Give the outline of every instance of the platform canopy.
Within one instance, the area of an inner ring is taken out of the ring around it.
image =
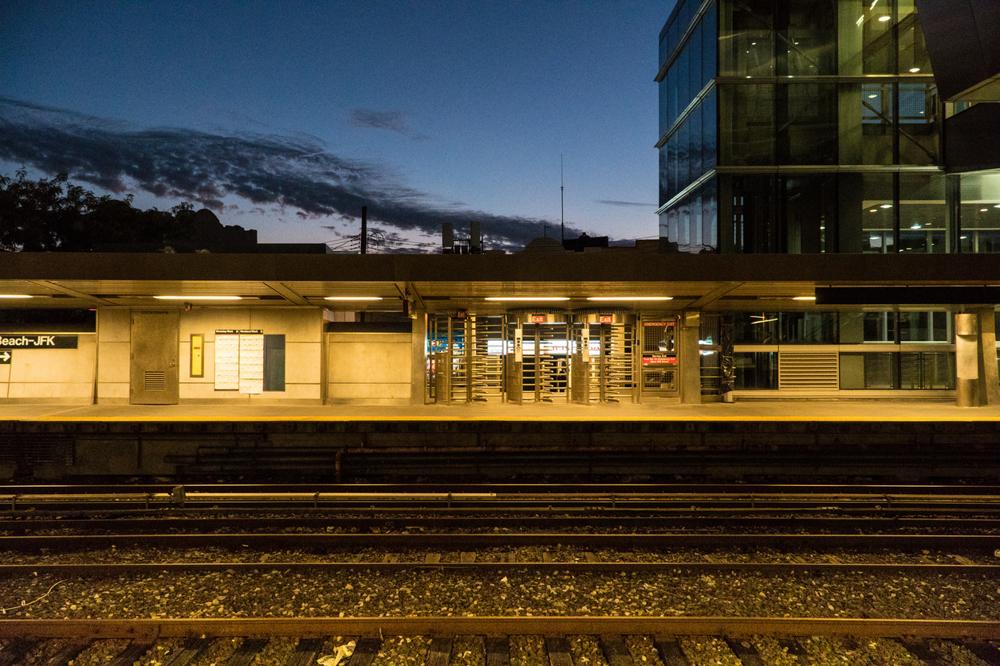
[[[947,305],[997,303],[992,290],[1000,291],[1000,262],[992,255],[691,255],[613,249],[590,253],[450,255],[345,255],[10,253],[0,256],[0,308],[89,308],[107,306],[148,307],[181,306],[186,303],[217,306],[311,306],[347,310],[398,310],[406,300],[411,306],[435,313],[463,309],[491,313],[520,308],[571,310],[623,308],[650,310],[758,310],[898,304]]]

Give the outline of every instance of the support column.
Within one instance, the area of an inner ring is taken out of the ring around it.
[[[427,325],[427,314],[422,311],[415,311],[416,318],[412,320],[411,339],[411,381],[410,404],[415,405],[421,405],[425,404],[427,362],[426,353]]]
[[[687,312],[680,318],[679,343],[680,389],[681,402],[685,404],[701,404],[701,376],[699,345],[700,325],[700,312]]]
[[[981,405],[979,391],[980,377],[979,368],[980,364],[978,316],[974,313],[956,313],[955,319],[956,373],[956,401],[958,406],[968,407]]]
[[[998,379],[996,340],[996,320],[993,308],[981,308],[977,312],[979,335],[979,366],[980,388],[980,404],[989,405],[1000,405],[1000,379]]]

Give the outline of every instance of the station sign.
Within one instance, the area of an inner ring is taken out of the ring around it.
[[[0,333],[0,350],[5,349],[76,349],[78,345],[78,335],[67,335],[43,333]]]
[[[9,350],[0,350],[0,365],[7,364],[11,364],[12,356],[13,358],[13,353]]]

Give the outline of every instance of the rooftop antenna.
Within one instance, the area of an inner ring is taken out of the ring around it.
[[[563,170],[563,155],[561,152],[560,157],[560,199],[561,213],[560,217],[561,223],[560,227],[561,231],[561,241],[565,241],[564,211],[564,193]]]

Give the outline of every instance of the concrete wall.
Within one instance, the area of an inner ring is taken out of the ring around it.
[[[273,307],[261,308],[204,307],[180,313],[179,352],[179,397],[181,402],[265,403],[270,402],[320,402],[322,398],[322,315],[318,308]],[[214,385],[214,357],[215,333],[216,329],[260,329],[266,334],[285,335],[285,391],[268,391],[258,395],[242,394],[236,391],[216,391]],[[131,312],[128,308],[100,310],[98,320],[99,359],[98,368],[98,401],[102,403],[127,403],[129,398]],[[190,339],[192,334],[204,334],[204,377],[190,377]]]
[[[371,404],[407,404],[411,398],[411,374],[412,354],[410,333],[392,333],[345,332],[327,334],[328,350],[327,354],[328,378],[327,401],[332,402],[355,402]]]
[[[0,365],[0,400],[12,402],[46,402],[76,404],[90,404],[93,400],[96,344],[96,334],[83,332],[60,332],[61,335],[78,335],[78,349],[14,349],[10,364]],[[43,327],[39,327],[36,332],[46,332]]]

